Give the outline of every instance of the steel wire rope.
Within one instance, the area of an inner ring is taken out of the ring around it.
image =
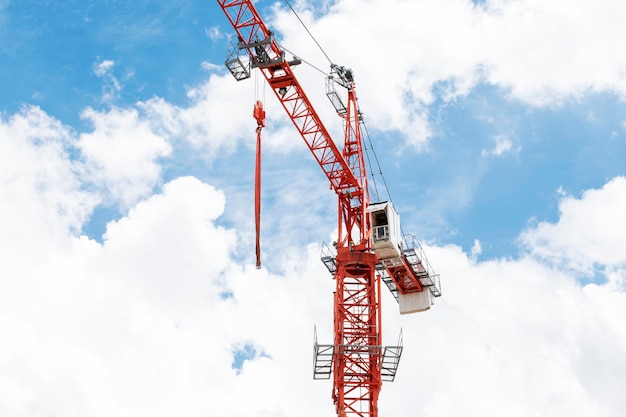
[[[260,100],[265,106],[266,98],[266,84],[262,78],[258,75],[261,74],[260,68],[253,71],[255,75],[254,82],[254,101]],[[259,93],[259,87],[261,84],[261,90]]]
[[[330,74],[322,70],[316,66],[312,64],[298,55],[295,54],[291,51],[282,45],[278,45],[285,51],[289,53],[299,60],[303,63],[307,65],[328,77]]]
[[[384,188],[390,202],[393,204],[392,198],[377,155],[374,148],[372,141],[364,121],[360,121],[365,131],[369,144],[369,149],[373,155],[374,159],[375,159],[378,172],[383,182]],[[285,0],[285,2],[309,35],[315,43],[331,65],[331,68],[334,64],[328,55],[300,17],[291,4],[289,0]],[[380,198],[378,191],[378,186],[375,177],[375,173],[372,168],[371,161],[367,145],[365,149],[369,167],[372,174],[372,181],[374,185],[374,192],[378,201]],[[328,77],[329,74],[307,61],[299,57],[298,57],[302,62]],[[295,56],[295,54],[282,46],[281,47],[286,51]]]
[[[368,159],[368,165],[370,162],[368,149],[373,155],[379,172],[378,172],[383,182],[384,188],[390,203],[394,205],[389,188],[382,170],[379,160],[375,151],[371,137],[364,122],[361,123],[365,131],[369,144],[369,149],[366,145],[366,155]],[[374,182],[375,193],[379,198],[377,186],[375,178],[374,179],[375,174],[370,163],[370,171],[372,174],[372,182]],[[405,245],[406,243],[405,234],[401,225],[400,227],[401,237]]]
[[[368,149],[367,145],[366,143],[365,150],[365,156],[367,160],[368,169],[371,174],[372,172],[372,178],[373,190],[371,186],[369,191],[373,193],[376,199],[376,201],[380,201],[380,199],[378,191],[378,187],[376,181],[375,174],[373,170],[372,163]],[[366,130],[366,126],[362,123],[364,129]]]
[[[382,180],[385,191],[388,197],[390,202],[393,204],[389,188],[386,181],[385,177],[382,171],[381,165],[375,150],[367,127],[364,122],[361,122],[365,132],[370,147],[365,147],[368,164],[370,164],[370,171],[372,174],[372,180],[374,183],[376,196],[379,198],[378,189],[377,184],[375,178],[375,173],[372,168],[370,159],[369,154],[371,152],[374,158],[378,172]]]
[[[285,0],[285,1],[293,13],[300,22],[309,35],[324,55],[331,65],[333,64],[332,62],[324,50],[316,39],[309,30],[308,28],[299,16],[289,1],[290,0]]]

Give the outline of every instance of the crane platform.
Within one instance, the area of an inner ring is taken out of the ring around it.
[[[402,254],[422,286],[429,289],[432,295],[435,297],[441,296],[440,279],[439,274],[435,274],[426,257],[423,249],[414,235],[404,235],[403,242]]]
[[[333,371],[333,364],[336,353],[342,355],[349,351],[351,355],[356,355],[364,361],[374,358],[379,361],[381,376],[381,380],[385,382],[393,382],[396,376],[403,349],[402,340],[402,330],[400,333],[398,344],[394,346],[351,345],[345,344],[337,346],[330,344],[319,344],[317,338],[317,333],[314,329],[314,350],[313,373],[313,379],[317,380],[324,379],[330,379]]]

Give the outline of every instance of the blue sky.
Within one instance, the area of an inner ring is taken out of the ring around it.
[[[94,72],[94,65],[105,59],[113,59],[116,63],[115,75],[125,86],[119,97],[121,103],[130,103],[156,95],[177,103],[185,100],[184,85],[194,85],[202,80],[203,72],[199,64],[216,47],[206,41],[205,30],[210,19],[207,5],[191,1],[182,1],[173,6],[163,2],[91,2],[73,1],[61,2],[28,1],[24,2],[3,2],[3,49],[2,76],[4,81],[3,109],[13,111],[22,103],[40,104],[52,114],[74,122],[83,107],[101,105],[103,83]]]
[[[0,347],[0,414],[13,416],[62,415],[166,415],[184,401],[186,415],[206,415],[209,409],[228,415],[284,416],[302,412],[301,405],[310,400],[309,415],[333,414],[328,385],[310,380],[310,352],[314,322],[322,340],[332,337],[332,281],[319,259],[319,243],[334,239],[336,202],[319,168],[272,96],[254,78],[237,83],[223,66],[232,30],[216,1],[0,1],[0,249]],[[435,270],[441,274],[443,295],[429,313],[400,317],[386,294],[384,335],[391,344],[402,326],[406,347],[396,382],[383,387],[380,414],[404,416],[495,415],[616,416],[626,405],[618,389],[626,384],[626,329],[620,324],[625,312],[626,176],[626,60],[617,42],[626,36],[622,21],[626,8],[621,2],[502,0],[363,1],[341,1],[293,2],[299,15],[334,62],[354,69],[361,110],[405,232],[415,233],[424,245]],[[257,7],[284,47],[326,72],[329,63],[284,2],[257,1]],[[268,120],[263,133],[263,270],[254,269],[253,182],[255,123],[251,114],[257,90],[265,101]],[[323,74],[303,63],[296,73],[329,129],[339,141],[342,126],[325,97]],[[423,403],[410,409],[401,400],[418,391]],[[433,362],[424,364],[422,351],[432,351]]]
[[[382,135],[372,131],[375,148],[390,150],[380,156],[394,198],[412,214],[411,227],[424,239],[470,247],[475,239],[481,240],[485,257],[516,256],[515,237],[530,219],[553,220],[557,217],[557,189],[575,195],[581,190],[602,185],[606,179],[625,174],[620,156],[624,154],[624,106],[616,92],[567,97],[549,106],[530,107],[512,98],[507,88],[478,84],[467,94],[451,102],[442,97],[450,80],[443,80],[432,88],[436,99],[424,109],[433,127],[427,150],[403,153],[401,132]],[[187,104],[186,89],[199,85],[208,75],[201,62],[210,62],[219,65],[225,58],[227,43],[225,39],[213,41],[206,34],[211,29],[227,30],[217,5],[190,1],[180,2],[175,6],[160,2],[52,3],[28,1],[7,3],[3,9],[5,46],[0,71],[3,81],[2,110],[10,114],[24,105],[36,105],[79,131],[91,128],[78,116],[85,107],[100,109],[128,105],[156,96],[178,106]],[[480,155],[493,149],[496,138],[502,138],[513,144],[500,155]],[[106,76],[98,76],[94,68],[107,59],[115,63]],[[91,237],[97,238],[104,225],[96,219]],[[194,175],[202,175],[203,167],[195,167]],[[464,188],[451,195],[442,190],[454,190]],[[178,162],[171,161],[172,169],[176,171]]]

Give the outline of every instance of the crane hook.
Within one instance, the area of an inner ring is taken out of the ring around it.
[[[265,128],[265,116],[266,114],[263,108],[263,103],[259,100],[257,100],[254,107],[253,113],[253,117],[256,119],[257,123],[257,133],[260,133],[260,131],[264,126]]]

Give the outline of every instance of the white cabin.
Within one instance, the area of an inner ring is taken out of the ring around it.
[[[366,211],[369,215],[372,234],[372,247],[384,267],[394,267],[403,264],[403,244],[399,216],[389,201],[370,204]],[[433,303],[433,296],[429,290],[404,294],[400,293],[393,284],[389,289],[395,289],[395,296],[399,304],[400,314],[408,314],[428,310]],[[418,258],[414,247],[408,247],[404,252],[407,261],[417,276],[423,278],[419,280],[424,285],[426,279],[430,280],[428,272],[422,267],[422,261]]]
[[[402,239],[400,227],[400,218],[390,202],[381,202],[375,203],[369,205],[366,210],[370,217],[370,222],[372,233],[372,247],[381,261],[388,259],[401,258],[401,245]]]

